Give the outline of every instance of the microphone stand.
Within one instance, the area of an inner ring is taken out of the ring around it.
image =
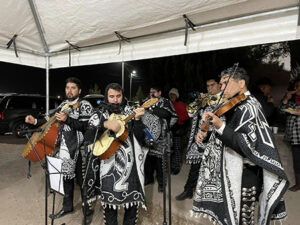
[[[88,162],[85,173],[85,175],[83,179],[82,187],[81,187],[83,192],[83,196],[84,206],[83,210],[84,212],[84,224],[82,225],[87,225],[87,220],[86,222],[87,217],[86,212],[87,214],[88,206],[87,197],[86,180],[89,168],[90,168],[90,163],[95,146],[95,143],[97,139],[99,129],[101,128],[100,125],[103,118],[103,114],[105,107],[105,105],[104,104],[101,108],[101,110],[97,109],[97,113],[99,118],[99,125],[95,128],[97,128],[96,131],[94,138],[92,149],[89,153],[88,152],[86,158]]]
[[[169,213],[169,225],[173,224],[172,223],[172,213],[171,208],[172,210],[171,201],[171,175],[170,171],[171,171],[170,159],[171,151],[171,147],[170,145],[171,141],[170,132],[166,132],[166,136],[167,140],[166,146],[164,146],[163,151],[163,157],[162,161],[163,171],[163,217],[164,217],[163,221],[163,225],[167,225],[166,216],[166,194],[167,196],[166,189],[166,185],[168,185],[168,189]]]

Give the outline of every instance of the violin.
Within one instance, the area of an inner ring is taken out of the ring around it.
[[[235,97],[230,100],[229,100],[224,104],[219,107],[212,112],[214,114],[219,117],[227,112],[233,108],[239,103],[245,100],[246,100],[247,96],[243,93]],[[203,124],[201,124],[200,129],[201,127],[201,131],[205,132],[209,131],[209,123],[212,118],[213,117],[207,116]]]

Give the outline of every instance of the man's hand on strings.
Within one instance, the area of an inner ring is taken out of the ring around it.
[[[134,110],[135,114],[135,120],[140,120],[140,119],[145,113],[145,109],[140,107],[139,107]]]
[[[217,116],[214,114],[210,112],[205,112],[202,117],[203,122],[204,121],[207,121],[207,119],[209,120],[209,124],[213,125],[216,129],[218,129],[223,125],[223,121]]]
[[[121,128],[121,127],[120,123],[116,120],[108,120],[104,122],[104,127],[114,132],[115,133],[117,133]]]
[[[65,122],[67,118],[67,114],[63,112],[59,112],[55,113],[55,115],[56,119],[60,122]]]

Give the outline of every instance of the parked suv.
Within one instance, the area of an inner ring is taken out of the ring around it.
[[[93,107],[98,107],[101,102],[104,101],[104,97],[105,99],[104,95],[100,94],[88,94],[90,95],[86,95],[82,98],[88,101],[92,104]]]
[[[19,130],[24,129],[29,127],[29,125],[25,123],[25,116],[30,114],[37,118],[40,115],[45,113],[46,109],[46,100],[45,96],[30,94],[22,94],[11,93],[7,94],[0,94],[0,133],[13,132],[14,136],[21,137],[18,133]],[[52,109],[57,108],[61,101],[55,98],[50,98],[49,108]]]

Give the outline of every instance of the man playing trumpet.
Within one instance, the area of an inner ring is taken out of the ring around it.
[[[192,164],[189,173],[188,178],[184,187],[184,191],[176,197],[176,200],[184,200],[188,198],[192,198],[194,189],[195,189],[198,177],[201,160],[203,153],[204,149],[206,145],[204,142],[200,144],[196,143],[196,136],[200,129],[201,121],[201,117],[205,111],[212,111],[214,105],[218,101],[220,92],[221,91],[220,86],[216,78],[209,78],[206,83],[208,94],[201,93],[199,97],[195,102],[191,103],[196,106],[191,108],[194,110],[188,110],[189,116],[193,118],[189,140],[187,148],[186,159],[187,163]],[[195,104],[193,103],[198,102]]]

